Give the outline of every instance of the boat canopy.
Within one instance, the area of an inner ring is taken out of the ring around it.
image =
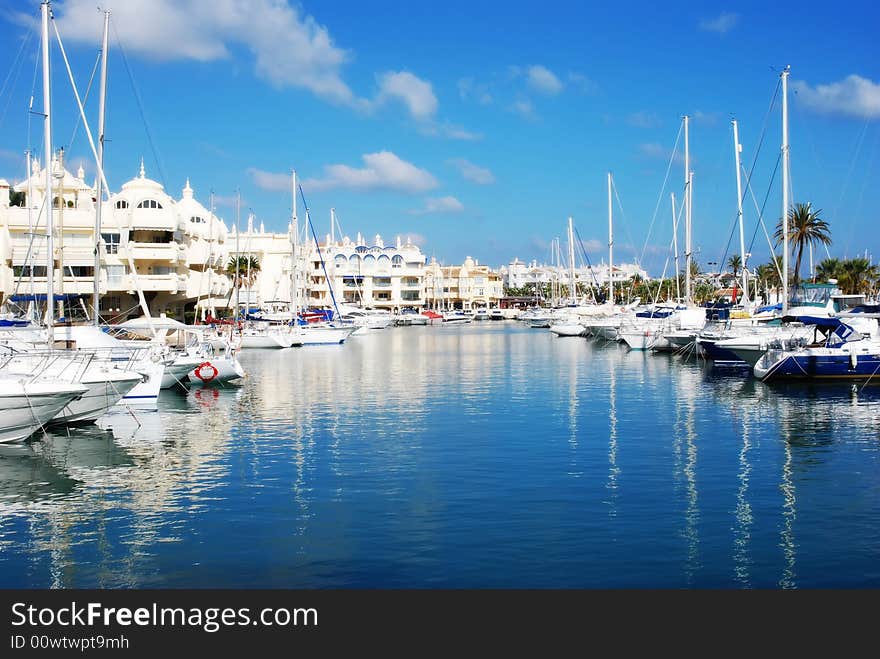
[[[806,325],[813,325],[829,337],[835,336],[842,341],[848,341],[856,332],[853,327],[843,322],[839,318],[833,317],[803,316],[784,316],[781,322],[800,322]]]

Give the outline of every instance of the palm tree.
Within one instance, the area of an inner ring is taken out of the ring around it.
[[[781,283],[780,273],[782,266],[780,256],[774,256],[771,261],[756,268],[757,279],[759,280],[761,289],[765,293],[772,287],[777,293],[777,298]]]
[[[233,280],[233,286],[238,288],[245,287],[250,287],[255,283],[260,271],[260,262],[258,258],[254,256],[232,256],[229,261],[226,268],[225,274]]]
[[[727,264],[732,270],[734,279],[736,279],[738,274],[742,267],[742,260],[740,254],[733,254],[728,260]]]
[[[859,257],[842,261],[840,269],[840,276],[839,280],[842,291],[846,294],[851,294],[868,293],[871,289],[878,278],[878,267],[870,263],[868,259]]]
[[[827,281],[831,279],[840,279],[842,272],[842,262],[836,258],[826,258],[817,265],[815,274],[817,280],[823,281]]]
[[[794,271],[792,277],[792,282],[796,285],[800,279],[799,273],[804,249],[813,244],[831,245],[831,241],[829,225],[819,216],[821,210],[813,211],[810,204],[797,203],[789,210],[788,221],[788,238],[792,245],[792,249],[796,254]],[[782,220],[780,220],[774,235],[777,244],[781,244],[784,238],[782,226]]]

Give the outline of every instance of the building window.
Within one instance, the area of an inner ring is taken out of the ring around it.
[[[121,265],[107,265],[105,268],[107,275],[108,285],[118,285],[122,283],[122,280],[125,274],[125,266]],[[118,306],[117,304],[112,306]]]
[[[117,209],[125,209],[129,208],[129,204],[127,200],[121,199],[116,202],[115,207]]]
[[[101,238],[104,243],[106,252],[108,254],[117,254],[118,252],[120,241],[120,233],[102,233]]]
[[[194,224],[205,224],[206,222],[204,218],[197,216],[192,216],[189,221]]]
[[[373,269],[376,259],[372,254],[368,254],[363,257],[363,269],[368,271]]]
[[[163,209],[162,205],[157,201],[153,199],[145,199],[138,204],[137,208],[154,209]]]
[[[34,265],[19,265],[17,266],[13,266],[13,273],[15,277],[46,277],[46,266]]]
[[[402,256],[398,255],[394,255],[391,260],[392,262],[392,267],[397,268],[403,267],[402,266],[404,261]]]
[[[343,254],[337,254],[334,258],[334,263],[335,267],[340,268],[344,268],[347,264],[347,257]]]

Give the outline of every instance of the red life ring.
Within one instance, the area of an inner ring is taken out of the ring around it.
[[[207,383],[214,379],[219,373],[218,369],[208,361],[201,364],[195,368],[194,373],[195,376],[202,381]],[[210,369],[210,373],[207,377],[202,374],[202,369],[206,369],[204,368]]]

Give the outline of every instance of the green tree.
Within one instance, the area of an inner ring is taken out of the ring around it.
[[[234,256],[230,258],[224,273],[232,279],[234,288],[251,287],[256,281],[261,269],[260,262],[258,258],[254,256]]]
[[[800,280],[800,268],[804,250],[811,245],[831,245],[830,229],[828,225],[820,216],[821,210],[813,211],[810,204],[797,203],[789,210],[788,219],[788,237],[792,250],[795,255],[795,266],[792,276],[792,283],[796,285]],[[782,222],[780,218],[774,237],[777,244],[781,244],[784,238]]]
[[[842,261],[840,269],[839,285],[844,294],[852,294],[869,293],[874,287],[880,274],[877,266],[871,264],[868,259],[859,257]]]
[[[836,258],[826,258],[817,265],[816,268],[815,276],[818,281],[825,282],[831,279],[839,279],[842,274],[842,262]]]
[[[742,267],[742,260],[740,254],[734,254],[728,259],[727,264],[733,272],[734,279],[736,279],[738,274]]]

